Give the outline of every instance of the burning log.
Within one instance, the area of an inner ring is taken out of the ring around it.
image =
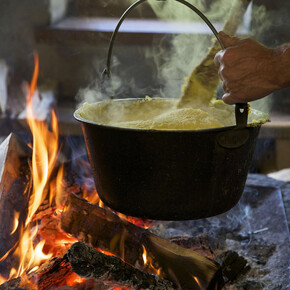
[[[58,287],[67,285],[67,281],[69,280],[72,275],[77,275],[72,272],[71,266],[68,260],[67,255],[62,255],[64,256],[55,257],[40,267],[37,272],[29,274],[28,275],[24,274],[19,277],[10,280],[0,285],[0,290],[18,289],[39,289],[37,290],[52,289]]]
[[[67,255],[73,271],[82,277],[89,278],[94,278],[104,282],[107,284],[118,285],[133,287],[133,289],[176,289],[171,282],[163,280],[159,277],[142,271],[124,262],[118,257],[106,255],[92,248],[81,242],[77,242],[69,248]]]
[[[43,267],[35,274],[37,282],[37,289],[39,290],[50,289],[56,286],[62,286],[66,285],[67,281],[72,273],[71,265],[70,264],[66,255],[60,257],[56,257],[50,261],[49,262],[48,264]]]
[[[202,99],[206,102],[210,102],[210,99],[214,97],[215,91],[220,81],[218,74],[218,67],[214,63],[214,57],[217,52],[221,50],[221,47],[218,41],[215,41],[208,53],[205,57],[200,64],[195,67],[190,76],[187,83],[184,88],[184,92],[180,99],[179,106],[182,107],[194,100],[198,99],[202,94]],[[236,0],[229,14],[229,17],[224,25],[222,31],[226,33],[231,35],[235,33],[251,0]]]
[[[75,286],[80,284],[80,289],[88,289],[83,287],[90,285],[89,289],[98,289],[98,285],[102,286],[107,285],[111,287],[125,287],[129,289],[175,289],[172,282],[163,280],[158,276],[143,272],[124,262],[118,257],[106,255],[80,242],[77,242],[71,246],[67,253],[61,256],[55,257],[40,267],[37,271],[8,281],[0,285],[0,289],[35,289],[42,290],[63,287],[67,287],[63,289],[79,289]],[[86,278],[82,280],[79,276]]]
[[[29,199],[31,191],[30,172],[31,149],[14,134],[10,134],[2,143],[0,146],[0,164],[2,165],[0,168],[0,259],[16,244],[19,239],[22,226],[26,219],[28,209]],[[0,263],[0,274],[6,276],[8,270],[13,264],[8,258],[6,261]],[[18,216],[18,225],[14,218]],[[10,267],[5,266],[7,263],[11,264]]]
[[[25,288],[20,288],[20,285],[22,281],[21,277],[19,277],[14,279],[13,279],[6,282],[1,285],[0,286],[0,290],[20,289],[24,289]]]
[[[121,258],[128,263],[137,267],[144,271],[154,273],[153,269],[159,269],[161,278],[171,281],[183,289],[205,289],[216,286],[218,290],[222,282],[219,264],[191,250],[183,248],[162,238],[158,237],[146,230],[138,227],[119,217],[109,210],[101,208],[71,193],[68,199],[63,211],[61,222],[62,229],[76,237],[80,240],[90,244],[95,247],[108,251]],[[146,263],[143,258],[144,253],[148,255]]]

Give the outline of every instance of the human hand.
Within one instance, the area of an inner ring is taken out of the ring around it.
[[[272,49],[267,48],[260,43],[250,38],[244,39],[229,36],[220,31],[219,36],[226,49],[217,53],[214,60],[216,64],[220,66],[219,71],[220,78],[222,79],[222,86],[225,92],[222,98],[224,102],[229,104],[250,102],[251,101],[262,98],[274,91],[282,88],[283,86],[279,77],[279,69],[281,65],[280,50]]]

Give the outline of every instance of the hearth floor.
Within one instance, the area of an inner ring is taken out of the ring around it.
[[[290,188],[286,183],[273,179],[261,174],[249,174],[243,195],[239,203],[232,209],[228,212],[215,217],[205,219],[189,221],[155,222],[151,229],[155,234],[167,238],[174,237],[175,242],[190,248],[191,239],[193,242],[192,249],[196,245],[197,237],[200,237],[200,241],[206,249],[208,247],[218,261],[218,256],[226,251],[235,251],[246,259],[251,268],[247,274],[239,278],[235,285],[236,288],[230,285],[228,289],[289,289],[289,231],[282,197],[282,193],[290,195]]]

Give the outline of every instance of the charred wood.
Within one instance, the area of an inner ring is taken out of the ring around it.
[[[133,287],[133,289],[176,289],[171,282],[163,280],[158,276],[144,272],[124,262],[118,257],[106,255],[96,250],[81,242],[77,242],[69,248],[67,255],[73,271],[83,278],[94,278],[107,284]]]
[[[232,282],[239,278],[240,276],[245,274],[250,270],[250,266],[248,264],[246,259],[245,259],[237,253],[233,251],[225,251],[219,258],[223,260],[222,265],[222,269],[224,276],[226,276],[228,280],[228,282]]]
[[[28,289],[30,290],[37,289],[36,285],[32,282],[31,282],[26,274],[23,274],[22,276],[8,280],[8,281],[0,285],[0,290],[23,290]]]
[[[52,289],[53,287],[66,285],[67,280],[72,273],[71,267],[67,257],[67,255],[65,255],[61,257],[56,257],[50,261],[47,265],[38,271],[36,275],[36,279],[37,289],[40,290],[48,289]]]
[[[43,264],[36,272],[28,274],[24,274],[14,279],[9,280],[1,285],[0,286],[0,290],[21,289],[35,289],[39,290],[50,289],[55,289],[58,287],[65,286],[72,275],[77,275],[72,272],[70,264],[68,260],[67,255],[62,255],[64,256],[55,257],[49,261]]]
[[[115,255],[122,258],[125,262],[147,272],[155,273],[154,269],[160,269],[160,276],[164,279],[170,280],[183,289],[206,289],[210,287],[215,287],[219,288],[221,281],[219,265],[213,261],[191,250],[186,249],[159,237],[142,228],[136,226],[121,218],[109,210],[101,208],[71,193],[63,210],[61,221],[62,229],[76,237],[81,241],[91,244],[94,247],[109,251]],[[143,257],[144,251],[146,251],[149,263],[144,264]]]
[[[251,268],[246,259],[234,251],[221,251],[220,247],[219,242],[216,238],[211,237],[205,234],[206,235],[199,235],[195,237],[187,237],[178,236],[180,237],[171,238],[170,241],[175,243],[186,248],[189,248],[205,255],[209,258],[214,259],[221,264],[221,270],[224,277],[225,277],[226,283],[231,283],[237,281],[241,276],[246,274]]]
[[[25,288],[21,288],[19,287],[21,283],[21,277],[17,277],[19,278],[12,279],[6,282],[1,285],[0,286],[0,290],[5,290],[22,289],[27,289]]]

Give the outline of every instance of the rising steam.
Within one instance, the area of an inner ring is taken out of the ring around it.
[[[184,83],[184,79],[201,60],[206,54],[212,43],[213,35],[204,23],[207,33],[195,34],[181,34],[171,37],[170,45],[168,45],[168,36],[164,36],[164,41],[147,46],[124,47],[120,49],[121,53],[115,53],[112,68],[119,73],[113,75],[112,83],[106,86],[105,93],[101,86],[100,77],[87,88],[80,90],[77,99],[81,102],[93,102],[124,94],[128,97],[143,97],[148,94],[152,97],[170,97],[179,98],[181,94],[181,88]],[[187,7],[176,1],[165,1],[147,0],[158,19],[183,22],[198,23],[203,22],[196,13]],[[234,1],[230,0],[215,1],[192,0],[188,1],[202,11],[216,27],[218,31],[223,25],[232,6]],[[249,32],[239,36],[258,38],[263,33],[268,30],[271,24],[271,17],[267,15],[265,7],[252,5],[251,17],[255,20]],[[263,99],[253,103],[254,107],[260,110],[268,111],[270,104],[269,99]],[[135,79],[140,76],[131,72],[137,67],[140,70],[144,69],[142,62],[144,61],[152,69],[152,73],[145,70],[141,80]],[[113,1],[103,1],[103,5],[114,5]],[[140,58],[141,53],[144,58],[139,61],[132,61],[133,57]],[[123,60],[131,60],[130,64],[122,63]],[[149,5],[145,3],[136,8],[142,11],[142,5]],[[127,0],[128,6],[134,2],[133,0]],[[119,66],[127,68],[118,71]],[[102,63],[107,56],[105,51]],[[150,78],[158,80],[153,83]],[[143,82],[148,86],[139,85]],[[136,50],[132,54],[131,50]]]

